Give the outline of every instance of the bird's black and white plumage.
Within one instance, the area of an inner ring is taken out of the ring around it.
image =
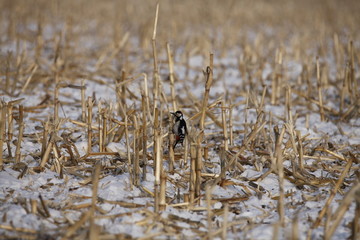
[[[181,111],[175,111],[177,112],[172,113],[174,112],[170,113],[175,116],[175,123],[174,123],[172,131],[175,136],[175,142],[173,146],[174,149],[178,143],[184,144],[183,143],[184,139],[186,134],[187,134],[187,129],[186,122],[183,118],[183,115]]]

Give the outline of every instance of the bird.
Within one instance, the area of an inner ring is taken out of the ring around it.
[[[187,129],[186,122],[183,117],[183,113],[181,111],[177,111],[175,112],[171,112],[172,116],[173,114],[175,118],[175,122],[172,129],[172,133],[175,135],[175,142],[173,146],[173,150],[179,142],[180,143],[183,145],[183,143],[185,136],[187,133]]]

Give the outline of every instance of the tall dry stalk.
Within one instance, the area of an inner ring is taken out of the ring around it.
[[[230,104],[229,113],[229,134],[230,142],[230,146],[234,146],[234,141],[233,126],[233,106],[234,105]]]
[[[207,219],[207,239],[211,240],[212,238],[213,240],[212,232],[213,226],[212,221],[213,213],[211,207],[211,202],[212,186],[208,185],[206,185],[206,201]]]
[[[143,173],[142,180],[144,181],[146,180],[147,168],[147,127],[147,120],[146,115],[147,111],[146,104],[146,97],[143,93],[142,96],[142,148],[143,164],[143,168],[142,175]]]
[[[196,145],[194,142],[190,147],[190,159],[191,157],[190,164],[190,177],[189,190],[190,200],[189,198],[190,204],[192,204],[194,203],[195,195],[196,174],[196,155],[197,157],[196,150]]]
[[[271,104],[277,104],[280,92],[281,87],[282,71],[283,56],[282,49],[277,49],[276,52],[275,59],[275,63],[274,70],[272,78],[271,97]]]
[[[303,172],[304,168],[304,150],[302,141],[301,132],[297,130],[296,133],[296,139],[298,143],[299,162],[298,163],[299,167]]]
[[[155,202],[154,211],[157,212],[159,211],[160,191],[161,172],[162,170],[161,151],[162,137],[159,128],[159,112],[157,108],[155,108],[154,123],[154,149],[153,156],[155,163],[155,167],[154,171],[155,175],[154,189],[155,193]]]
[[[99,232],[99,228],[95,223],[95,214],[97,207],[98,193],[98,189],[99,181],[101,170],[101,163],[99,159],[98,161],[95,165],[92,176],[92,186],[93,184],[92,192],[91,205],[90,212],[89,239],[94,240],[98,239]]]
[[[224,146],[224,150],[227,151],[228,151],[229,147],[228,146],[228,133],[227,126],[226,111],[227,109],[225,105],[225,101],[223,99],[221,107],[222,117],[223,132],[224,140],[223,139]]]
[[[42,134],[42,138],[41,145],[42,143],[41,150],[41,156],[42,158],[46,150],[48,140],[49,128],[50,120],[45,121],[47,122],[42,122],[43,130]]]
[[[98,118],[99,136],[98,144],[99,146],[99,151],[101,152],[105,151],[103,150],[104,144],[103,142],[104,138],[103,136],[104,132],[103,126],[104,118],[104,112],[101,106],[102,105],[101,101],[99,101],[98,106]]]
[[[55,125],[58,121],[59,102],[59,93],[60,85],[57,84],[55,87],[54,92],[54,104],[53,102],[54,107],[53,120],[54,118],[54,123]]]
[[[283,155],[281,147],[285,131],[285,127],[282,128],[281,132],[279,131],[278,126],[275,126],[274,129],[276,142],[274,155],[276,160],[278,174],[279,190],[278,210],[279,216],[279,222],[283,228],[285,225],[285,209],[284,204],[285,206],[284,200],[285,202],[284,184]]]
[[[134,135],[133,144],[133,174],[133,182],[136,187],[138,187],[140,184],[140,173],[139,150],[140,146],[139,141],[140,139],[139,134],[138,121],[136,116],[134,114],[133,118],[134,130],[133,137]]]
[[[86,122],[87,118],[86,120],[86,105],[85,90],[86,92],[85,82],[83,79],[81,82],[81,109],[82,113],[81,118],[82,122]]]
[[[227,203],[225,203],[224,208],[223,220],[222,231],[221,239],[224,240],[228,239],[227,238],[228,219],[229,215],[229,204]]]
[[[3,147],[5,138],[5,134],[6,128],[5,130],[6,124],[6,103],[1,100],[0,103],[1,118],[0,121],[0,172],[3,168],[3,164],[4,162],[3,155]]]
[[[168,134],[169,144],[168,148],[169,154],[169,172],[172,173],[174,172],[174,165],[175,161],[174,148],[173,148],[175,141],[175,136],[172,132],[172,130],[171,125]]]
[[[107,114],[109,110],[108,108],[104,108],[102,114],[102,129],[101,129],[103,133],[102,134],[102,143],[101,148],[102,146],[102,151],[100,152],[104,152],[106,148],[105,148],[107,143],[108,133],[108,123],[107,118],[108,120]]]
[[[53,148],[55,140],[55,132],[53,129],[52,131],[44,153],[43,155],[39,166],[42,168],[44,168],[46,163],[47,163],[50,157],[50,154]]]
[[[21,143],[23,138],[24,124],[24,110],[22,105],[20,105],[19,108],[19,126],[18,139],[16,149],[15,158],[15,162],[18,163],[20,162],[21,156],[20,150],[21,148]]]
[[[7,108],[7,129],[7,144],[8,154],[9,158],[12,158],[11,143],[13,136],[13,119],[14,121],[13,112],[13,108],[14,102],[12,101],[8,103]]]
[[[92,129],[92,114],[93,102],[92,97],[88,97],[87,104],[87,113],[88,111],[87,118],[87,133],[88,141],[87,154],[90,154],[92,151],[92,134],[93,136]]]
[[[153,105],[153,114],[155,117],[155,109],[160,106],[158,106],[159,100],[159,91],[160,79],[158,65],[157,53],[156,46],[156,40],[157,28],[159,9],[159,3],[157,3],[156,8],[154,24],[152,40],[153,58]]]
[[[169,43],[166,44],[167,50],[168,61],[169,69],[169,74],[170,84],[172,105],[173,107],[173,111],[177,111],[178,108],[176,102],[175,88],[174,71],[174,67],[173,58]]]
[[[200,132],[198,138],[197,136],[196,149],[196,153],[195,170],[195,174],[196,178],[195,183],[195,197],[199,197],[201,192],[201,178],[202,180],[201,174],[202,164],[202,152],[201,141],[203,138],[204,133],[202,132]]]
[[[213,55],[211,52],[210,57],[210,64],[206,69],[205,75],[206,79],[205,86],[205,90],[203,98],[201,112],[200,127],[200,131],[204,132],[205,123],[205,119],[207,108],[210,90],[213,80]]]
[[[183,157],[180,161],[180,168],[182,168],[187,165],[188,161],[189,149],[189,137],[187,136],[185,136],[184,143],[184,152]]]
[[[162,211],[166,210],[166,184],[167,176],[165,171],[163,169],[161,172],[160,185],[159,202],[159,210]]]
[[[291,240],[298,240],[300,236],[299,234],[298,219],[298,215],[296,215],[293,220],[292,223],[292,229]]]
[[[345,108],[345,96],[347,95],[349,87],[348,86],[349,72],[349,68],[350,68],[348,63],[347,62],[345,69],[344,77],[343,78],[342,83],[342,87],[340,91],[340,112],[342,115]]]
[[[244,141],[245,143],[248,133],[248,119],[249,105],[250,91],[248,88],[246,95],[246,99],[244,113]]]
[[[319,57],[317,57],[316,60],[316,68],[318,92],[319,103],[320,113],[321,121],[325,121],[324,109],[323,104],[323,98],[322,94],[323,90],[323,85],[320,73],[320,68]]]
[[[127,164],[129,172],[130,180],[129,182],[133,183],[133,169],[131,167],[131,159],[130,142],[129,132],[128,125],[129,127],[128,120],[129,116],[127,114],[122,108],[125,121],[125,136],[126,144],[127,160]]]
[[[350,54],[349,69],[349,90],[352,101],[352,103],[355,103],[357,99],[357,97],[359,93],[358,84],[358,80],[356,79],[355,72],[355,59],[354,52],[353,41],[350,41],[349,44],[349,56]]]

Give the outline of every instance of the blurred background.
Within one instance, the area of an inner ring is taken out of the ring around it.
[[[321,0],[315,1],[307,0],[301,1],[275,0],[271,1],[231,0],[200,0],[196,1],[188,0],[177,1],[173,0],[161,0],[157,37],[159,42],[170,41],[176,45],[183,46],[195,44],[200,41],[201,47],[226,48],[241,44],[240,40],[250,34],[261,34],[274,40],[283,42],[290,41],[293,36],[320,41],[326,37],[332,38],[334,33],[346,35],[354,39],[358,38],[358,26],[360,22],[360,2],[356,0]],[[147,48],[152,36],[155,11],[157,1],[131,0],[79,0],[75,1],[69,0],[0,0],[1,18],[1,42],[12,41],[18,37],[30,38],[42,31],[45,37],[53,32],[64,31],[68,34],[79,34],[91,37],[101,37],[101,41],[105,43],[112,41],[117,44],[126,32],[138,39],[140,47]]]

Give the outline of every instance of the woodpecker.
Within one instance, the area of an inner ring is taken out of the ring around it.
[[[175,112],[171,112],[171,114],[175,116],[175,122],[173,126],[172,131],[175,136],[175,142],[173,146],[174,149],[178,143],[181,143],[183,146],[183,141],[187,132],[187,128],[185,120],[183,119],[183,115],[181,111],[177,111]]]

